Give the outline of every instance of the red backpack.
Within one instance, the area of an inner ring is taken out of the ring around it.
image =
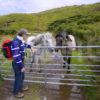
[[[5,40],[2,45],[2,50],[4,57],[8,59],[8,60],[12,60],[13,56],[12,55],[11,46],[12,40],[8,40],[10,39],[6,40]]]

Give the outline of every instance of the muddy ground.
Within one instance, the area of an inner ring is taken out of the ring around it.
[[[33,84],[25,83],[28,84],[29,88],[29,90],[24,92],[25,96],[23,99],[20,100],[85,100],[83,97],[83,95],[80,89],[80,88],[73,86],[60,86],[59,84],[59,88],[50,88],[53,87],[49,85],[48,87],[48,84],[44,84],[40,85],[41,84],[31,83]],[[11,81],[4,81],[4,85],[3,83],[2,87],[0,87],[0,100],[19,100],[12,95],[12,90],[13,82]]]

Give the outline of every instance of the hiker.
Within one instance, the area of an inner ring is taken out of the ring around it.
[[[13,58],[12,65],[12,66],[14,70],[15,78],[13,90],[13,93],[15,97],[20,98],[24,97],[23,91],[28,90],[28,86],[25,86],[24,88],[23,83],[25,75],[24,72],[25,72],[24,57],[25,53],[25,49],[26,47],[30,48],[32,47],[26,44],[25,43],[25,42],[27,39],[29,33],[28,32],[26,29],[20,29],[16,37],[16,39],[15,37],[12,41],[11,48]]]

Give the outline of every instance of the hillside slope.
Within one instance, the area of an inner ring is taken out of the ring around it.
[[[49,24],[50,24],[55,21],[58,20],[59,20],[71,17],[77,15],[81,15],[81,14],[83,15],[94,14],[98,13],[100,16],[100,3],[96,3],[96,4],[89,5],[73,6],[69,6],[55,9],[46,11],[40,13],[34,14],[13,14],[2,16],[0,16],[0,29],[3,30],[17,30],[24,27],[25,28],[26,28],[30,31],[32,32],[37,31],[44,31],[48,29]]]

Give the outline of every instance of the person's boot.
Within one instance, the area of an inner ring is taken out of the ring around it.
[[[24,94],[23,93],[19,93],[15,95],[13,95],[17,98],[23,98],[24,96]]]
[[[26,91],[30,88],[28,86],[24,86],[23,89],[23,91]]]

